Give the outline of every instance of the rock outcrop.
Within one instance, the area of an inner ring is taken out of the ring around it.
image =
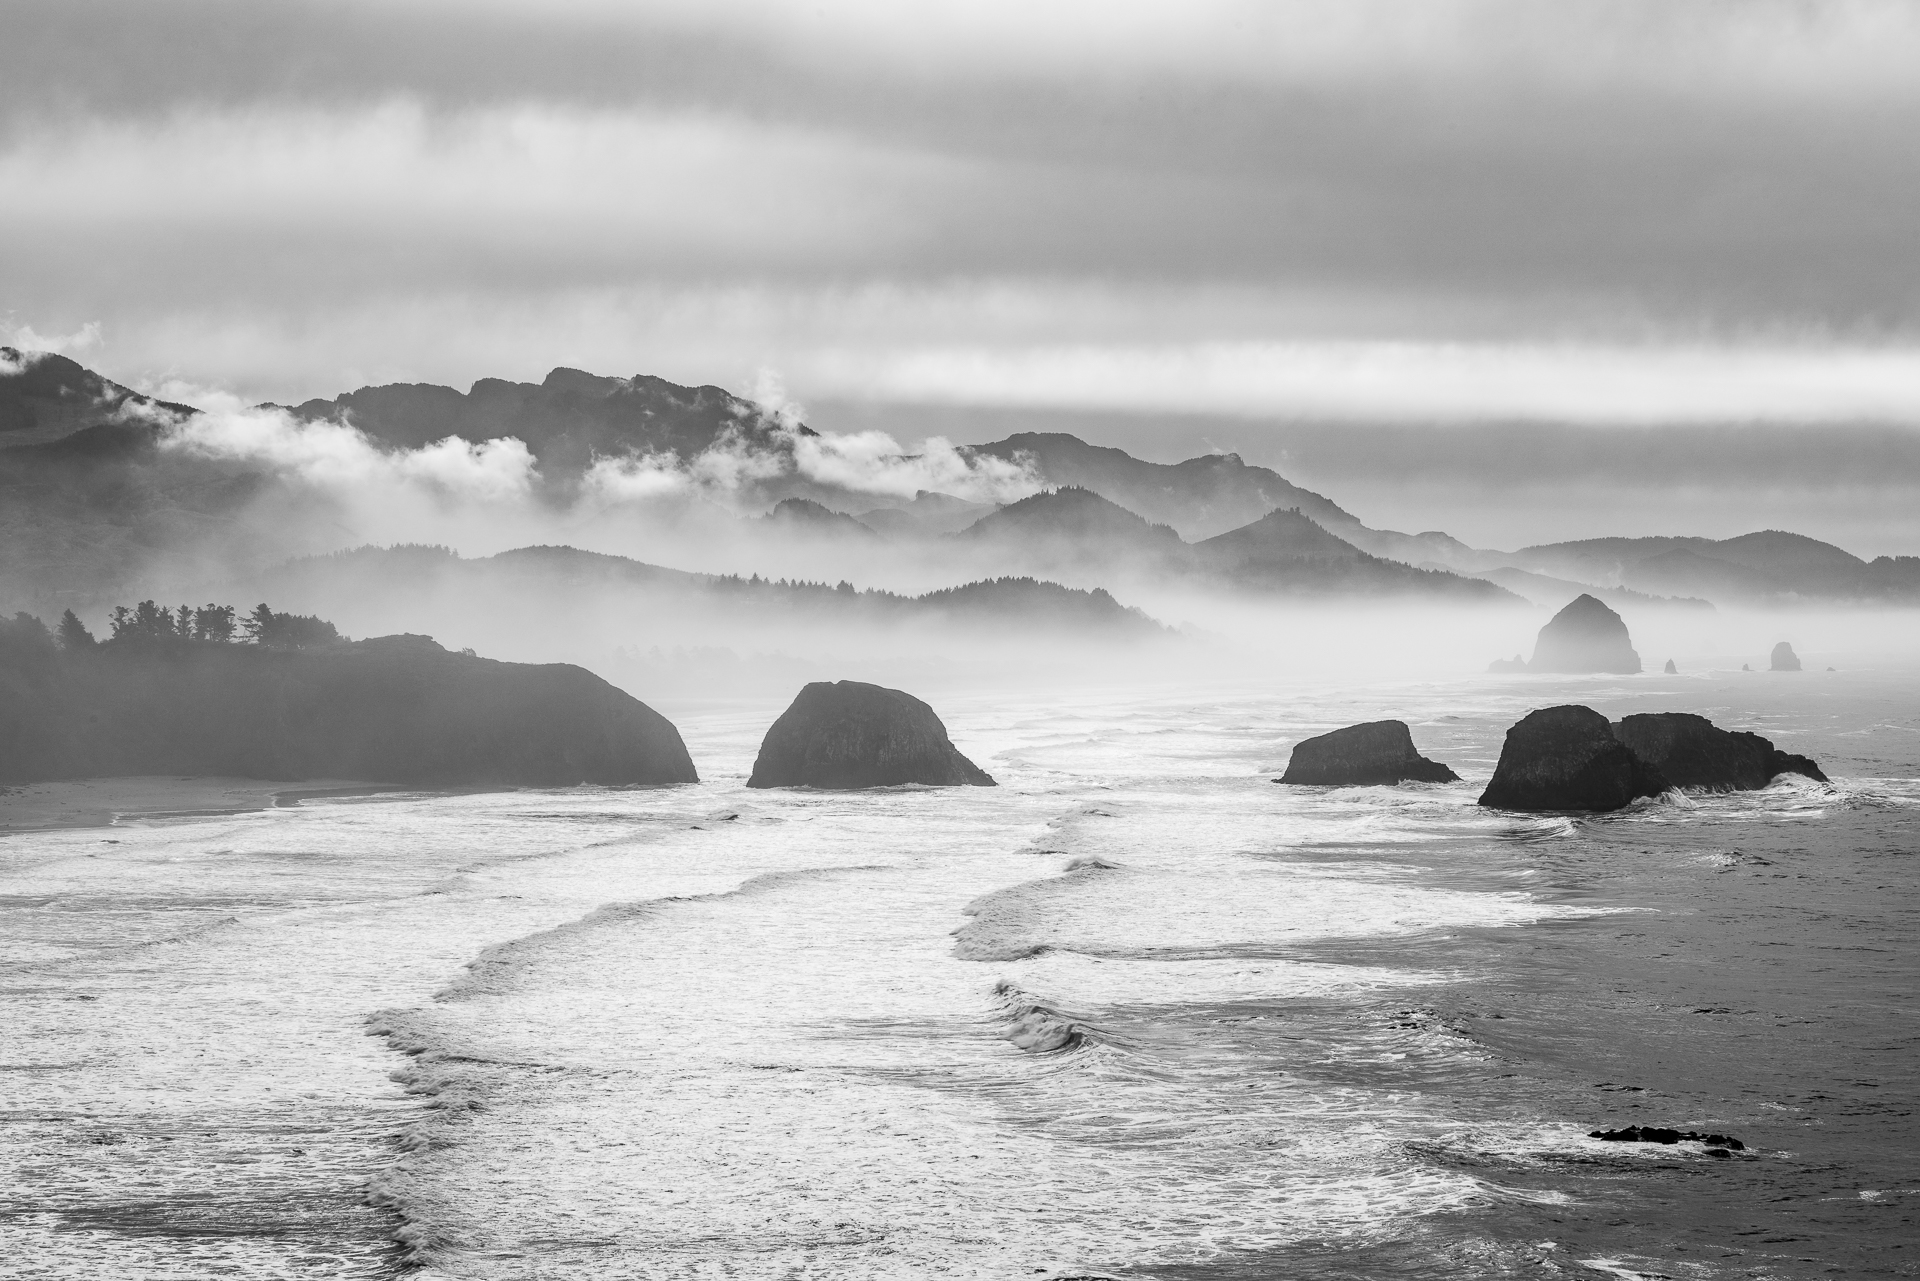
[[[1719,790],[1751,790],[1764,788],[1780,773],[1797,773],[1824,782],[1827,777],[1811,759],[1777,750],[1769,740],[1750,732],[1723,730],[1703,716],[1685,713],[1630,714],[1612,727],[1615,737],[1674,787]]]
[[[79,653],[55,655],[35,669],[0,673],[0,721],[12,721],[0,738],[0,779],[15,780],[154,774],[206,774],[285,780],[332,777],[428,786],[540,786],[695,783],[697,774],[676,728],[658,713],[585,669],[566,664],[522,665],[451,653],[425,636],[391,636],[298,649],[199,642],[104,644]]]
[[[1640,658],[1632,646],[1626,624],[1616,612],[1595,597],[1583,594],[1568,604],[1541,629],[1528,669],[1535,672],[1636,674],[1642,670]]]
[[[1441,783],[1458,781],[1458,775],[1444,764],[1422,757],[1415,748],[1407,724],[1396,719],[1355,725],[1303,740],[1294,747],[1285,775],[1275,782],[1299,785],[1389,785],[1410,781]]]
[[[926,703],[903,692],[859,681],[810,682],[766,733],[747,786],[755,788],[802,786],[844,790],[911,784],[994,786],[994,780],[953,747],[942,721]]]
[[[1668,781],[1615,738],[1612,726],[1602,714],[1584,706],[1566,705],[1533,711],[1508,730],[1496,770],[1478,804],[1485,806],[1521,810],[1566,810],[1609,811],[1621,809],[1639,797],[1658,795],[1668,789]]]
[[[1736,1138],[1718,1133],[1705,1133],[1660,1127],[1645,1127],[1636,1125],[1609,1131],[1591,1131],[1587,1137],[1614,1142],[1635,1142],[1671,1145],[1684,1141],[1698,1142],[1709,1148],[1737,1151],[1745,1151],[1745,1144]]]
[[[1673,659],[1668,659],[1663,667],[1664,674],[1677,674],[1677,667]]]
[[[1771,653],[1770,671],[1788,671],[1797,672],[1802,670],[1801,662],[1789,642],[1783,641],[1776,644]]]

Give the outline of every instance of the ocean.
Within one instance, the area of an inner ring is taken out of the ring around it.
[[[1001,787],[838,794],[745,790],[757,741],[785,698],[671,706],[705,781],[685,788],[320,797],[257,813],[164,815],[0,837],[0,951],[7,973],[0,1037],[0,1276],[65,1278],[1145,1278],[1870,1277],[1920,1274],[1920,1052],[1914,995],[1920,975],[1920,684],[1911,672],[1720,673],[1700,675],[1077,689],[1013,696],[973,687],[929,695],[959,744]],[[1784,778],[1763,792],[1663,798],[1597,818],[1496,813],[1474,805],[1508,726],[1528,709],[1573,700],[1605,711],[1694,710],[1820,760],[1833,785]],[[1300,736],[1385,715],[1408,720],[1420,749],[1466,777],[1459,785],[1305,790],[1272,784]],[[1635,1123],[1733,1134],[1746,1150],[1608,1143],[1586,1135]]]

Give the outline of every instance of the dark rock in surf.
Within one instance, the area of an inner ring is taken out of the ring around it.
[[[1776,644],[1771,653],[1770,670],[1798,672],[1802,670],[1801,662],[1789,642],[1783,641]]]
[[[1827,777],[1811,759],[1777,750],[1769,740],[1751,732],[1723,730],[1704,717],[1685,712],[1629,715],[1612,727],[1615,738],[1675,787],[1717,790],[1752,790],[1766,787],[1778,773],[1797,773],[1824,782]]]
[[[1668,659],[1663,669],[1665,674],[1677,674],[1677,667],[1673,659]]]
[[[1351,726],[1301,741],[1294,747],[1285,775],[1275,782],[1300,785],[1391,785],[1409,781],[1441,783],[1458,781],[1458,775],[1447,766],[1423,757],[1415,749],[1407,724],[1395,719]]]
[[[995,781],[954,748],[940,719],[927,704],[903,692],[861,682],[843,681],[809,683],[767,732],[747,786],[755,788],[806,786],[825,789],[846,790],[907,784],[994,786]]]
[[[1583,594],[1567,605],[1541,629],[1528,670],[1538,672],[1636,674],[1642,670],[1640,658],[1631,645],[1628,630],[1620,615],[1595,597]]]
[[[1705,1147],[1744,1152],[1746,1146],[1741,1140],[1721,1134],[1697,1132],[1658,1127],[1644,1127],[1636,1125],[1617,1130],[1589,1132],[1588,1137],[1615,1142],[1634,1142],[1670,1145],[1685,1141],[1702,1143]]]
[[[1494,775],[1478,803],[1484,806],[1521,810],[1563,810],[1610,811],[1623,808],[1639,797],[1658,795],[1669,788],[1666,780],[1614,737],[1612,727],[1602,714],[1577,704],[1534,711],[1508,730]]]

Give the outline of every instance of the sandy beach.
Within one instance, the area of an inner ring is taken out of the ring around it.
[[[307,780],[296,783],[229,777],[138,776],[40,782],[0,788],[0,833],[71,827],[109,826],[121,818],[205,815],[242,812],[298,803],[304,797],[396,790],[389,785],[350,780]]]

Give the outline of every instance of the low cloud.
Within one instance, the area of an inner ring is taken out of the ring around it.
[[[14,348],[17,354],[14,358],[0,357],[0,368],[14,373],[31,365],[40,355],[55,354],[76,357],[98,350],[103,342],[103,328],[99,321],[87,322],[71,333],[42,334],[29,324],[14,323],[10,318],[0,324],[0,346]]]
[[[1591,425],[1758,422],[1813,423],[1873,421],[1920,425],[1920,347],[1810,344],[1644,345],[1364,342],[1224,342],[1161,346],[1091,345],[1004,350],[982,347],[822,353],[805,368],[808,383],[824,395],[937,404],[1251,415],[1290,418],[1442,423],[1529,420]]]

